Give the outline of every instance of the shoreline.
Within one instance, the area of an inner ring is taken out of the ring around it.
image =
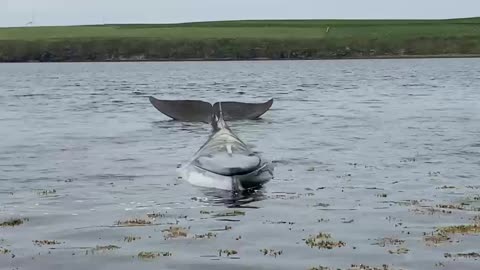
[[[404,21],[390,20],[320,20],[240,21],[161,25],[138,25],[132,24],[116,25],[40,27],[0,28],[0,63],[91,62],[153,62],[240,61],[305,60],[402,59],[441,58],[480,58],[480,17],[460,19],[428,21],[408,20]]]
[[[172,63],[179,62],[242,62],[251,61],[255,62],[266,61],[320,61],[324,60],[328,61],[337,60],[392,60],[415,59],[449,59],[480,58],[480,54],[433,54],[431,55],[393,55],[371,56],[345,57],[334,57],[312,58],[250,58],[246,59],[224,58],[188,58],[166,59],[125,59],[103,60],[82,60],[60,61],[0,61],[0,64],[24,64],[33,63],[31,64],[40,63],[44,64],[53,63],[122,63],[149,62],[153,63],[158,62],[168,62]]]

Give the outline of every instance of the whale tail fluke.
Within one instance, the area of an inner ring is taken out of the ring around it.
[[[228,102],[217,102],[212,105],[207,102],[199,100],[160,100],[150,96],[149,99],[152,105],[159,111],[171,118],[175,120],[187,122],[199,122],[212,123],[212,116],[215,115],[220,116],[221,111],[221,118],[226,121],[241,120],[250,120],[257,119],[269,110],[273,103],[273,98],[264,103],[249,103],[226,101]]]

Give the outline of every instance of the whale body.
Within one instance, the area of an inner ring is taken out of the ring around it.
[[[265,159],[259,154],[251,150],[227,125],[221,116],[214,115],[212,122],[212,133],[206,143],[196,152],[191,160],[179,168],[179,176],[193,185],[224,190],[244,190],[259,187],[273,178],[273,167],[271,162]]]
[[[179,177],[193,185],[202,187],[236,191],[254,189],[263,185],[273,178],[273,165],[270,161],[263,158],[259,153],[255,152],[238,137],[225,122],[225,120],[257,119],[271,107],[273,100],[262,103],[218,102],[213,105],[204,101],[190,100],[160,100],[150,97],[150,101],[156,109],[175,120],[197,122],[206,122],[211,124],[212,131],[208,139],[193,156],[192,158],[178,169]]]

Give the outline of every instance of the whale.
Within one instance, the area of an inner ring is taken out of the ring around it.
[[[260,188],[273,178],[274,167],[271,161],[266,159],[259,153],[252,149],[236,135],[227,123],[225,119],[234,120],[257,119],[271,107],[273,99],[263,103],[222,102],[218,102],[213,105],[207,102],[195,100],[183,100],[179,101],[159,100],[150,96],[150,101],[154,107],[174,120],[194,122],[205,122],[211,124],[211,132],[205,143],[195,152],[191,158],[177,169],[178,178],[186,181],[195,186],[220,190],[242,191]]]

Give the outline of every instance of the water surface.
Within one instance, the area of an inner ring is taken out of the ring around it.
[[[0,222],[13,218],[29,218],[21,226],[0,228],[0,246],[12,252],[0,256],[0,269],[195,269],[307,269],[319,265],[346,269],[352,264],[389,265],[390,269],[479,269],[480,263],[473,258],[445,258],[444,254],[479,252],[479,234],[453,235],[451,242],[431,246],[424,238],[438,227],[474,223],[474,217],[479,215],[480,127],[480,62],[475,59],[420,59],[412,60],[273,61],[243,62],[115,63],[27,64],[0,64]],[[275,178],[261,190],[244,196],[199,189],[176,179],[175,171],[178,164],[187,161],[209,136],[209,125],[170,121],[149,104],[148,95],[168,99],[201,99],[213,102],[224,100],[263,102],[274,96],[274,106],[261,120],[231,122],[231,127],[241,138],[276,164]],[[330,233],[334,241],[343,241],[346,246],[330,249],[309,248],[304,239],[321,232]],[[166,238],[165,230],[171,226],[185,227],[188,237]],[[171,252],[172,256],[143,260],[136,257],[142,251]],[[147,226],[118,226],[117,222],[137,218],[152,222]],[[377,245],[382,237],[405,241],[399,245]],[[96,246],[116,245],[120,249],[91,252]],[[34,240],[54,240],[61,243],[54,245],[35,245]],[[263,248],[283,252],[277,256],[264,255]],[[219,256],[219,249],[236,250],[237,254]],[[235,210],[241,215],[220,217],[214,215]],[[459,207],[442,213],[439,203]],[[195,239],[195,235],[209,233],[217,235],[208,239]],[[125,240],[129,235],[142,238],[131,242]],[[154,220],[146,215],[152,213],[160,214]]]

